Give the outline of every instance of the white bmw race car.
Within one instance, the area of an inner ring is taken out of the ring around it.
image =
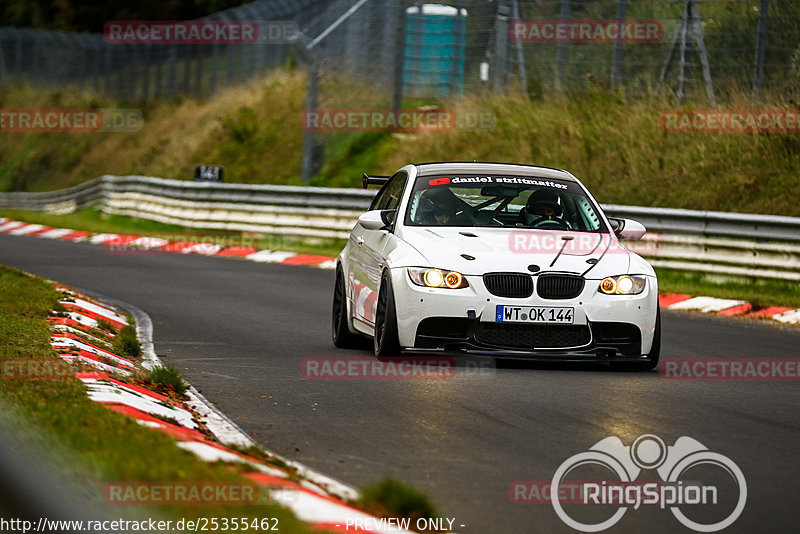
[[[569,172],[533,166],[489,163],[432,163],[405,166],[390,177],[364,177],[364,185],[383,185],[366,213],[361,215],[337,261],[333,308],[333,343],[338,347],[351,347],[357,335],[372,337],[376,356],[396,356],[402,352],[448,352],[545,359],[609,361],[647,370],[656,367],[660,352],[660,321],[657,280],[654,270],[645,260],[625,247],[620,240],[642,238],[646,229],[636,221],[608,218],[586,188]]]

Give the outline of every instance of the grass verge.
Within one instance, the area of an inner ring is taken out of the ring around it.
[[[662,113],[680,107],[667,97],[631,98],[588,79],[585,91],[555,96],[525,95],[510,88],[506,95],[478,93],[456,97],[405,101],[405,106],[437,106],[465,117],[481,114],[497,118],[486,130],[434,129],[409,132],[316,132],[316,153],[313,185],[359,187],[362,171],[386,175],[411,162],[454,160],[508,161],[568,169],[581,179],[601,203],[800,216],[800,205],[794,199],[800,167],[800,137],[792,133],[751,134],[695,132],[666,132],[661,123]],[[228,88],[209,98],[188,98],[138,104],[144,115],[143,128],[138,132],[85,134],[38,132],[4,134],[0,154],[0,191],[47,191],[77,184],[105,174],[154,176],[190,180],[198,163],[222,165],[230,183],[300,184],[306,78],[300,70],[279,71],[238,87]],[[0,89],[0,103],[4,108],[129,107],[76,89],[37,91],[23,85]],[[330,72],[322,78],[323,107],[334,109],[387,108],[386,94]],[[784,94],[764,95],[760,108],[793,110],[797,105]],[[748,95],[727,95],[719,109],[749,109],[754,106]]]
[[[241,483],[245,481],[240,471],[223,464],[209,464],[178,448],[174,439],[158,431],[147,430],[130,418],[117,413],[89,399],[84,385],[74,377],[56,381],[19,378],[13,379],[5,371],[21,360],[55,360],[57,355],[51,346],[47,320],[50,311],[57,307],[59,294],[50,283],[16,270],[0,266],[0,364],[3,370],[3,378],[0,382],[0,401],[18,414],[17,421],[23,421],[28,429],[35,429],[50,452],[59,451],[57,461],[72,475],[81,480],[81,488],[91,501],[104,501],[104,484],[130,482]],[[198,506],[166,506],[141,510],[137,507],[117,506],[121,515],[140,511],[144,515],[154,513],[167,518],[222,517],[277,518],[281,532],[307,533],[311,531],[287,510],[260,498],[258,505],[232,506],[217,504]],[[8,413],[0,413],[0,417],[9,417]]]
[[[752,303],[757,310],[771,306],[781,306],[795,308],[800,308],[800,285],[789,281],[767,280],[756,281],[740,279],[721,279],[713,275],[656,268],[660,292],[679,293],[689,294],[695,296],[706,296],[742,300]]]
[[[794,198],[800,172],[800,137],[793,133],[750,134],[664,131],[661,113],[681,107],[667,97],[633,98],[609,90],[590,76],[583,91],[555,96],[525,95],[510,88],[506,95],[475,93],[458,97],[406,100],[405,107],[436,106],[467,118],[479,114],[497,118],[485,130],[433,129],[408,132],[316,132],[316,159],[313,185],[359,187],[362,172],[386,175],[411,162],[454,160],[508,161],[568,169],[581,179],[601,203],[800,216],[800,205]],[[190,180],[196,163],[223,165],[230,183],[299,184],[304,131],[301,118],[305,103],[306,80],[302,70],[282,70],[206,98],[186,98],[136,104],[144,115],[143,128],[138,132],[58,133],[44,132],[4,133],[0,154],[0,191],[53,191],[106,174],[155,176]],[[39,91],[23,86],[0,88],[0,105],[5,108],[110,108],[130,106],[75,89]],[[387,108],[386,94],[330,72],[323,76],[321,107],[332,109]],[[785,94],[765,95],[758,108],[793,110],[798,106]],[[749,96],[732,94],[719,104],[718,109],[749,109],[754,106]]]
[[[407,518],[411,520],[412,529],[418,519],[438,517],[438,513],[428,497],[424,494],[392,478],[386,478],[374,484],[366,487],[361,492],[361,497],[357,504],[361,508],[379,517]]]
[[[193,241],[230,246],[246,246],[261,250],[277,250],[334,257],[339,254],[346,243],[344,239],[302,239],[276,235],[267,235],[217,230],[190,228],[120,215],[107,215],[96,209],[88,209],[68,214],[56,214],[44,212],[23,210],[0,210],[0,216],[19,221],[97,233],[109,233],[161,237],[173,243],[181,241]]]

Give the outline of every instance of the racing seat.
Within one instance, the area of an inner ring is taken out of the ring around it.
[[[563,217],[564,211],[561,202],[560,196],[554,191],[543,189],[537,189],[528,198],[525,206],[520,210],[519,217],[519,222],[524,226],[530,227],[551,228],[560,228],[569,229],[570,225]]]

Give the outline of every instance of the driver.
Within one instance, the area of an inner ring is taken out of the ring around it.
[[[544,189],[540,189],[533,192],[528,198],[526,203],[524,221],[525,225],[536,225],[542,222],[550,220],[562,221],[563,210],[560,196],[556,192]]]
[[[462,203],[453,192],[446,188],[434,188],[423,192],[420,198],[420,212],[419,223],[427,225],[471,225],[469,219],[465,212]]]

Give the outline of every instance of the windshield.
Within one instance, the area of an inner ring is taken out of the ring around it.
[[[544,178],[516,176],[459,175],[455,176],[428,176],[417,178],[405,220],[406,225],[419,226],[506,227],[585,231],[606,231],[598,210],[579,185],[573,182]]]

